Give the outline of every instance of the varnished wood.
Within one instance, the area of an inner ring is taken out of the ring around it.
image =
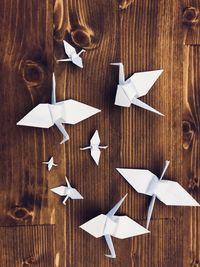
[[[54,225],[39,225],[36,226],[0,227],[0,243],[2,251],[0,255],[0,261],[2,266],[13,266],[17,267],[34,266],[41,267],[56,266],[55,247],[55,236]]]
[[[199,96],[200,88],[199,84],[200,76],[199,68],[200,66],[199,62],[200,54],[200,47],[196,46],[190,46],[185,49],[185,63],[184,61],[185,70],[184,74],[185,80],[184,100],[183,119],[183,140],[184,172],[184,176],[187,181],[188,187],[189,192],[199,201],[200,200],[199,189],[200,182],[199,177],[199,132],[200,128],[199,117],[199,113],[198,111],[200,107]],[[200,226],[199,221],[200,211],[195,209],[195,210],[191,209],[189,215],[189,221],[188,226],[191,230],[191,233],[188,237],[188,242],[190,250],[190,261],[193,265],[192,266],[198,265],[200,261]]]
[[[1,145],[0,162],[1,207],[0,220],[1,266],[8,267],[28,266],[85,267],[125,267],[177,267],[200,266],[200,242],[199,209],[183,207],[168,207],[157,201],[150,226],[151,234],[125,240],[114,239],[117,256],[115,260],[106,258],[107,247],[103,239],[96,239],[79,229],[79,225],[99,214],[107,212],[124,194],[129,193],[127,198],[120,209],[119,214],[126,214],[145,226],[149,198],[135,192],[117,172],[116,167],[148,168],[159,176],[166,158],[171,161],[166,177],[179,182],[199,201],[199,128],[200,34],[199,0],[112,0],[108,1],[90,0],[2,0],[0,4],[0,79],[2,102],[0,107],[1,115],[0,141]],[[46,130],[16,126],[16,122],[40,102],[49,102],[51,93],[51,77],[53,69],[56,75],[58,100],[72,98],[101,109],[102,112],[79,124],[66,127],[71,139],[64,145],[60,145],[61,135],[55,127]],[[118,77],[118,68],[108,64],[120,61],[124,63],[126,77],[137,71],[164,69],[163,73],[150,92],[142,100],[164,113],[165,118],[133,106],[129,109],[115,106],[114,101]],[[50,188],[64,183],[65,174],[85,198],[81,201],[68,201],[65,208],[60,197],[50,192]],[[99,168],[93,163],[88,151],[80,151],[79,148],[87,144],[95,129],[99,130],[102,144],[109,144],[109,149],[102,151]],[[64,57],[63,39],[67,40],[78,49],[85,48],[87,52],[82,55],[84,66],[82,70],[69,63],[59,63],[55,60]],[[54,156],[57,167],[48,172],[41,162],[47,160],[50,156]]]

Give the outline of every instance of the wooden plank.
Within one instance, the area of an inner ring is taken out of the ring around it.
[[[190,46],[185,48],[184,75],[184,85],[185,83],[184,92],[184,98],[183,121],[183,145],[184,171],[183,175],[187,181],[187,187],[189,191],[195,198],[199,203],[200,199],[200,174],[199,153],[200,145],[199,141],[200,133],[200,124],[199,115],[200,103],[199,99],[200,93],[199,83],[200,75],[199,71],[200,65],[199,61],[200,55],[200,46],[192,47],[194,46]],[[185,229],[187,226],[190,230],[190,234],[186,238],[189,249],[187,251],[187,257],[188,261],[185,266],[191,265],[189,266],[198,266],[200,259],[200,236],[199,221],[200,213],[199,209],[193,209],[188,211],[186,215],[188,219],[186,222]]]
[[[183,15],[183,21],[185,33],[184,44],[187,45],[192,45],[197,46],[195,45],[200,45],[200,4],[199,0],[189,0],[187,1],[183,1],[183,7],[182,11]]]
[[[1,265],[5,267],[23,267],[27,266],[44,267],[53,267],[58,266],[55,261],[54,255],[55,251],[55,234],[53,225],[42,225],[40,226],[29,226],[7,227],[0,227],[0,247],[1,245],[0,259]]]
[[[120,19],[121,24],[120,31],[120,49],[121,53],[120,57],[125,67],[126,77],[129,77],[133,72],[161,69],[165,70],[150,92],[142,100],[163,113],[166,117],[162,117],[134,106],[130,109],[121,108],[121,167],[147,168],[158,175],[161,173],[165,159],[167,159],[171,161],[166,177],[170,179],[176,180],[183,184],[181,163],[182,161],[182,132],[181,128],[182,120],[181,116],[182,102],[182,86],[183,88],[182,73],[183,47],[179,40],[183,38],[182,23],[181,13],[178,17],[177,12],[181,7],[178,1],[171,5],[166,1],[136,1],[127,11],[122,13]],[[148,202],[147,197],[137,194],[120,176],[122,187],[130,193],[132,200],[129,205],[128,209],[134,218],[145,219]],[[172,218],[181,216],[182,210],[164,206],[165,205],[156,202],[156,208],[152,218]],[[161,31],[160,29],[166,29]]]
[[[120,57],[125,66],[126,77],[130,76],[133,72],[158,69],[164,69],[163,73],[152,89],[149,94],[141,99],[166,115],[163,118],[135,107],[131,109],[121,110],[121,134],[122,138],[121,143],[121,167],[147,168],[158,175],[161,173],[164,161],[167,159],[171,161],[166,177],[170,179],[175,180],[185,186],[186,182],[182,176],[182,146],[181,148],[182,134],[181,128],[182,120],[182,89],[183,85],[182,76],[183,46],[181,40],[183,40],[182,18],[181,9],[181,3],[178,1],[171,2],[167,1],[136,1],[130,8],[121,14],[120,19],[121,24],[120,37]],[[184,261],[183,255],[183,247],[176,242],[173,246],[167,242],[164,246],[158,240],[154,242],[154,231],[158,230],[158,222],[161,218],[166,220],[164,226],[167,232],[166,222],[169,220],[174,220],[174,227],[176,219],[183,218],[183,208],[178,208],[168,207],[157,201],[153,215],[153,219],[150,227],[151,233],[148,239],[147,252],[144,248],[145,237],[140,237],[141,249],[139,243],[136,251],[140,251],[136,257],[136,262],[132,258],[132,266],[181,266]],[[129,192],[129,202],[126,207],[125,212],[135,218],[143,219],[146,218],[148,202],[148,198],[137,193],[124,181],[122,183],[122,190]],[[178,242],[183,242],[183,228],[177,229],[173,231],[171,226],[172,232],[163,234],[162,241],[170,239],[180,240]],[[179,253],[179,260],[177,256],[173,259],[168,256],[173,254],[175,251]],[[160,255],[160,248],[162,251]]]
[[[65,94],[65,98],[72,98],[93,106],[102,109],[101,113],[79,124],[68,127],[70,136],[70,140],[66,145],[66,151],[67,163],[66,167],[69,176],[85,198],[84,201],[74,202],[70,204],[66,230],[68,239],[67,244],[67,266],[78,266],[87,265],[87,257],[90,262],[90,266],[109,264],[109,262],[104,256],[104,247],[96,247],[96,241],[79,229],[79,225],[100,212],[106,212],[110,207],[110,199],[114,199],[114,203],[120,199],[121,194],[117,192],[117,186],[112,184],[112,178],[110,175],[110,169],[114,169],[114,161],[112,162],[111,158],[120,156],[116,154],[119,144],[112,134],[117,135],[112,125],[117,125],[119,116],[116,117],[116,112],[120,115],[109,103],[114,100],[115,88],[111,89],[111,83],[113,79],[110,73],[111,69],[109,65],[115,57],[116,49],[115,32],[117,32],[116,15],[116,10],[117,6],[115,1],[105,2],[83,0],[85,1],[57,1],[54,16],[56,21],[62,21],[62,24],[56,23],[57,27],[55,30],[55,55],[57,59],[63,57],[63,50],[62,37],[67,40],[78,49],[84,48],[88,51],[83,55],[84,69],[81,70],[70,64],[60,64],[55,66],[58,79],[58,86],[63,88]],[[88,151],[84,151],[80,152],[79,148],[85,145],[87,145],[96,128],[99,130],[102,144],[108,144],[109,148],[102,152],[99,166],[97,167],[92,160]],[[67,7],[67,11],[63,13],[64,18],[59,18],[61,8]],[[112,29],[114,34],[110,34],[110,27],[106,26],[113,24]],[[99,251],[94,252],[95,246]]]
[[[189,34],[190,26],[184,22],[184,9],[189,6],[199,7],[199,0],[193,1],[137,0],[133,1],[59,0],[51,1],[2,0],[0,11],[0,29],[2,33],[0,43],[0,58],[2,63],[0,67],[2,95],[5,103],[1,107],[1,121],[2,129],[0,133],[1,147],[0,162],[4,163],[0,169],[1,201],[0,225],[13,227],[0,227],[0,236],[6,233],[2,240],[2,265],[8,267],[26,265],[65,267],[100,266],[142,266],[162,267],[199,266],[199,210],[192,208],[166,207],[157,200],[150,229],[152,234],[125,240],[114,240],[117,256],[116,260],[106,258],[107,247],[103,239],[96,239],[79,229],[79,225],[99,214],[107,212],[125,193],[129,193],[119,213],[128,215],[143,225],[146,223],[146,214],[149,198],[136,193],[115,170],[116,167],[124,167],[147,168],[159,176],[165,159],[172,160],[166,177],[178,181],[199,201],[199,176],[198,163],[199,129],[198,110],[199,50],[183,44],[199,45],[199,34]],[[56,75],[58,100],[72,98],[101,109],[102,112],[79,124],[66,127],[71,140],[61,147],[59,143],[61,136],[56,128],[45,130],[15,126],[16,122],[41,101],[48,102],[51,94],[51,76],[53,69]],[[134,72],[162,68],[164,72],[148,95],[141,99],[165,114],[164,118],[133,106],[129,110],[114,106],[114,101],[118,77],[116,68],[109,66],[109,62],[124,62],[126,78]],[[64,183],[65,174],[84,197],[83,201],[68,201],[66,207],[61,204],[62,199],[49,191],[50,188]],[[83,70],[77,68],[70,63],[57,63],[56,60],[64,56],[62,40],[67,40],[78,49],[84,48],[88,51],[83,55],[84,65]],[[87,144],[95,129],[99,130],[102,144],[108,144],[109,148],[101,154],[100,167],[95,166],[88,151],[80,152],[79,148]],[[48,172],[41,162],[52,155],[59,166]],[[21,245],[15,249],[14,240]],[[37,258],[36,262],[32,263],[32,255]],[[54,22],[54,44],[52,28]],[[8,252],[11,246],[11,260]]]
[[[178,219],[157,219],[159,220],[154,220],[151,228],[151,232],[149,235],[136,237],[131,240],[131,254],[128,255],[132,260],[132,266],[147,266],[151,267],[170,266],[183,266],[184,259],[177,255],[181,255],[183,250],[182,241],[183,243],[183,238],[181,226],[183,222]],[[141,224],[145,224],[145,222],[140,222]],[[129,241],[127,239],[124,243]],[[123,266],[122,262],[122,264],[118,266]]]
[[[1,122],[2,130],[0,134],[1,146],[1,153],[0,158],[3,167],[0,168],[0,176],[1,194],[2,198],[1,205],[0,226],[18,225],[39,224],[57,224],[60,226],[55,228],[55,254],[59,259],[60,266],[66,266],[65,246],[66,242],[66,209],[61,205],[61,201],[59,197],[55,197],[49,189],[52,187],[64,182],[64,177],[66,174],[66,169],[65,147],[58,145],[61,137],[56,128],[45,130],[33,128],[16,126],[16,122],[40,102],[50,102],[52,83],[53,57],[53,1],[25,0],[7,1],[1,1],[0,15],[0,30],[2,35],[0,44],[0,48],[1,67],[0,65],[2,98],[5,104],[1,106]],[[59,166],[49,173],[41,162],[48,159],[52,154]],[[62,92],[62,88],[58,88],[58,96],[63,98]]]
[[[1,1],[1,29],[2,35],[1,44],[1,65],[0,69],[1,77],[2,98],[4,99],[4,104],[1,108],[1,111],[4,116],[1,120],[2,130],[0,134],[2,147],[1,160],[4,166],[1,170],[1,187],[4,200],[1,204],[0,225],[8,225],[29,223],[52,223],[51,212],[48,206],[48,185],[49,177],[44,177],[48,174],[41,162],[47,159],[54,150],[55,147],[49,148],[49,136],[54,130],[47,131],[25,127],[16,126],[17,122],[36,105],[40,102],[49,102],[51,91],[52,53],[53,52],[52,39],[52,31],[51,27],[53,20],[51,13],[52,5],[47,1],[18,1]]]
[[[116,23],[120,27],[116,33],[120,41],[116,48],[115,60],[124,62],[127,76],[136,71],[159,68],[165,68],[164,77],[160,79],[151,93],[145,99],[162,111],[166,116],[164,121],[153,114],[134,108],[124,111],[114,106],[109,108],[109,124],[105,124],[103,128],[107,131],[108,126],[110,134],[109,167],[110,191],[114,201],[116,195],[122,195],[128,191],[135,198],[129,197],[129,201],[122,210],[134,217],[142,219],[146,217],[147,198],[135,194],[124,182],[120,176],[113,182],[113,177],[117,176],[115,168],[119,164],[128,167],[150,167],[156,174],[160,172],[165,158],[171,159],[172,163],[168,172],[169,176],[185,185],[186,181],[182,179],[182,169],[181,165],[182,159],[182,131],[181,127],[182,121],[181,111],[182,105],[182,90],[183,82],[181,78],[183,73],[181,70],[183,57],[183,41],[182,12],[177,17],[177,10],[181,10],[182,6],[178,2],[171,6],[168,2],[139,2],[134,3],[122,12],[118,10],[118,16],[111,21],[114,28]],[[100,5],[91,5],[90,1],[70,3],[64,1],[62,6],[68,5],[68,24],[60,27],[56,32],[56,38],[60,41],[64,37],[68,40],[88,49],[92,49],[93,55],[102,55],[100,49],[104,45],[98,46],[99,40],[96,36],[101,36],[103,41],[105,36],[92,28],[94,21],[91,21],[86,7],[90,7],[90,13],[95,13]],[[80,246],[81,255],[86,255],[86,257],[81,256],[75,259],[73,255],[71,265],[76,266],[90,259],[87,264],[93,266],[97,261],[99,266],[113,265],[106,259],[102,259],[99,253],[103,254],[104,242],[95,240],[84,233],[77,243],[80,244],[81,240],[86,240],[84,248]],[[92,83],[89,79],[80,78],[83,72],[78,77],[78,70],[73,70],[65,66],[72,75],[67,75],[67,86],[74,90],[67,95],[78,95],[78,99],[90,100],[90,96],[100,91],[96,79],[95,70],[93,70]],[[183,216],[183,209],[175,209],[158,204],[154,214],[154,218],[178,218]],[[104,210],[101,205],[98,211],[95,193],[91,205],[87,204],[87,214],[84,221]],[[120,262],[124,262],[128,265],[133,264],[131,259],[126,256],[131,253],[128,244],[126,248],[127,254],[121,249],[118,256]],[[117,81],[117,75],[114,76],[110,87],[111,99],[113,103],[116,87],[114,77]],[[176,233],[176,239],[181,239],[183,229]],[[101,180],[106,171],[108,166],[104,164],[104,172],[99,176]],[[104,55],[101,60],[106,60],[106,47],[104,46]],[[73,89],[81,85],[82,90],[77,92]],[[80,168],[86,173],[85,166],[79,164]],[[144,34],[147,38],[140,38],[139,32]],[[75,39],[77,31],[82,38]],[[101,74],[104,70],[100,74],[98,69],[98,80],[101,81]],[[164,32],[159,31],[166,26],[168,30]],[[105,188],[98,192],[105,195]],[[137,149],[133,154],[129,147]],[[78,167],[75,172],[75,163],[74,163],[74,173],[78,174]],[[91,194],[90,188],[88,188],[87,197]],[[98,25],[98,14],[94,26]],[[114,71],[112,68],[109,72],[110,77]],[[177,36],[176,40],[172,42],[173,36]],[[171,248],[165,247],[164,253]],[[172,90],[175,84],[178,90]],[[75,157],[81,162],[77,153]],[[159,87],[162,92],[156,93]],[[89,65],[85,65],[89,73]],[[92,177],[95,173],[90,169]],[[67,18],[59,20],[66,22]],[[138,145],[137,140],[143,140]],[[95,176],[101,173],[99,169]],[[105,90],[102,85],[101,92]],[[76,153],[70,148],[71,153]],[[90,36],[91,31],[94,38]],[[98,179],[98,186],[101,184]],[[100,188],[95,188],[95,192]],[[157,95],[161,96],[158,100]],[[101,14],[105,14],[104,10]],[[91,40],[95,40],[94,44]],[[60,77],[60,81],[64,79]]]

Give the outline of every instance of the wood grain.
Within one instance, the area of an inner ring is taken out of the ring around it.
[[[190,46],[185,49],[185,76],[184,74],[186,87],[184,91],[184,99],[183,122],[183,142],[184,168],[184,176],[187,181],[188,185],[188,189],[191,194],[199,201],[200,196],[199,193],[199,188],[200,184],[199,175],[199,133],[200,126],[199,121],[199,116],[198,111],[200,106],[199,97],[200,92],[199,84],[200,74],[199,70],[200,46]],[[188,257],[190,258],[190,262],[191,266],[198,266],[200,259],[200,244],[199,242],[200,238],[199,219],[200,213],[199,209],[195,210],[190,210],[188,227],[190,227],[190,234],[188,240],[190,250],[188,253]]]
[[[65,266],[65,255],[66,233],[65,231],[66,211],[59,200],[53,197],[49,189],[57,184],[62,183],[65,173],[65,150],[64,146],[57,148],[57,142],[52,142],[52,140],[59,140],[60,137],[56,129],[49,129],[49,131],[16,126],[16,122],[20,119],[37,104],[40,102],[49,102],[51,93],[51,78],[53,67],[53,3],[50,1],[34,1],[18,0],[16,1],[1,1],[0,15],[1,29],[1,53],[0,51],[1,65],[0,69],[2,97],[4,103],[1,107],[2,119],[2,130],[0,134],[1,140],[1,154],[0,159],[2,163],[1,171],[1,193],[2,199],[1,203],[0,226],[7,226],[37,224],[55,224],[59,222],[59,227],[56,227],[55,244],[54,256],[59,255],[60,260],[59,262],[60,266]],[[41,164],[42,160],[47,160],[52,154],[61,168],[58,168],[50,173]],[[27,239],[23,246],[32,242],[32,240]],[[10,266],[8,261],[6,267],[15,266],[15,262]],[[49,261],[49,267],[54,265]],[[9,242],[12,240],[8,239],[5,241]]]
[[[183,23],[185,27],[185,32],[186,32],[184,44],[187,45],[200,45],[200,10],[198,1],[190,1],[192,0],[188,1],[188,5],[183,9]]]
[[[199,20],[200,0],[112,0],[108,1],[88,0],[2,0],[0,4],[0,82],[3,102],[0,106],[1,118],[0,142],[1,146],[0,160],[1,164],[0,172],[1,200],[0,226],[1,247],[0,260],[1,266],[10,267],[23,266],[90,267],[172,267],[200,267],[200,212],[198,208],[176,207],[168,207],[157,201],[150,226],[151,234],[125,240],[113,239],[118,259],[112,260],[103,255],[108,252],[104,239],[96,239],[79,229],[79,225],[99,214],[107,212],[124,194],[129,193],[127,198],[120,209],[119,214],[127,214],[142,225],[146,225],[146,215],[149,199],[145,196],[137,194],[116,171],[115,167],[147,168],[159,176],[166,158],[171,162],[165,177],[179,182],[200,202],[199,175],[199,119],[200,105],[199,101],[200,59],[200,27]],[[66,127],[71,139],[64,145],[59,145],[61,135],[55,127],[47,130],[16,126],[16,122],[40,102],[49,102],[51,93],[51,78],[53,69],[56,75],[58,100],[72,98],[101,109],[102,112],[79,124]],[[165,118],[136,107],[126,108],[114,107],[114,101],[118,77],[118,68],[108,64],[120,61],[124,63],[126,77],[137,71],[164,69],[163,73],[150,92],[141,99],[164,114]],[[66,207],[62,203],[62,199],[50,192],[50,188],[64,183],[65,174],[84,197],[83,201],[68,201]],[[59,63],[55,60],[64,57],[63,38],[79,49],[85,48],[87,52],[83,54],[84,67],[82,70],[69,63]],[[109,145],[108,149],[102,152],[99,168],[94,164],[88,151],[79,151],[80,147],[87,145],[95,129],[99,130],[102,144]],[[47,159],[53,155],[58,166],[49,173],[40,162]]]
[[[55,253],[55,246],[54,225],[41,225],[39,226],[28,226],[6,227],[0,227],[0,242],[2,251],[0,255],[0,261],[2,266],[12,266],[19,267],[32,266],[43,267],[56,266],[56,262],[54,257]]]

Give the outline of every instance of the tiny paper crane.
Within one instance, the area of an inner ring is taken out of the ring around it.
[[[98,130],[96,130],[90,141],[90,146],[84,147],[85,148],[80,148],[80,150],[85,150],[90,149],[91,151],[91,155],[97,165],[99,164],[100,155],[101,153],[100,149],[105,149],[109,146],[101,146],[100,143],[100,138],[98,132]]]
[[[76,51],[74,47],[64,40],[63,39],[64,48],[65,52],[69,58],[65,59],[56,60],[60,62],[65,62],[72,61],[72,63],[73,63],[78,66],[78,67],[83,68],[82,58],[80,57],[81,53],[86,52],[83,48],[79,53],[76,53]]]
[[[65,178],[67,185],[68,186],[62,186],[56,187],[51,189],[51,191],[61,196],[66,196],[64,200],[63,199],[63,204],[66,205],[66,202],[68,198],[75,199],[83,199],[82,195],[74,188],[72,187],[71,186],[66,176]]]
[[[45,162],[42,162],[42,164],[44,164],[48,165],[47,168],[48,166],[48,171],[50,171],[51,170],[53,166],[58,166],[58,165],[54,163],[54,159],[52,156],[49,161]]]

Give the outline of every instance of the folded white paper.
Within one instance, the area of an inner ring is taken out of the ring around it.
[[[67,178],[68,177],[65,177],[67,185],[68,186],[62,186],[56,187],[51,189],[51,191],[61,196],[66,196],[64,200],[63,199],[63,204],[66,205],[66,202],[68,198],[75,199],[83,199],[82,195],[74,188],[72,187],[71,186]]]
[[[69,136],[64,128],[63,123],[71,124],[75,124],[101,111],[101,110],[95,108],[72,99],[67,100],[59,102],[56,102],[56,96],[55,89],[56,91],[55,77],[53,73],[53,86],[52,93],[51,104],[42,104],[44,103],[38,105],[34,108],[24,117],[16,125],[35,127],[44,128],[49,128],[55,124],[60,131],[63,135],[63,139],[60,144],[61,144],[69,140]]]
[[[146,95],[163,71],[164,70],[159,70],[143,72],[135,73],[129,78],[126,81],[125,78],[124,71],[124,67],[122,63],[111,63],[111,65],[118,65],[119,67],[119,83],[117,87],[117,91],[115,101],[115,105],[121,106],[124,107],[130,107],[132,103],[133,104],[140,107],[158,114],[164,116],[164,115],[150,106],[146,104],[137,98],[144,96],[145,95]]]
[[[198,202],[177,182],[172,181],[168,180],[162,180],[163,177],[167,169],[170,162],[166,160],[165,166],[161,175],[159,178],[148,170],[137,169],[133,169],[117,168],[118,171],[136,191],[140,193],[148,195],[152,197],[148,210],[147,219],[147,223],[146,227],[148,229],[153,210],[156,197],[162,202],[167,205],[176,206],[200,206]]]
[[[54,159],[52,156],[49,161],[45,162],[42,162],[42,164],[46,164],[48,168],[48,172],[49,171],[51,170],[53,166],[58,166],[58,165],[54,163]]]
[[[80,150],[85,150],[90,149],[91,153],[91,155],[97,165],[99,164],[100,155],[101,153],[100,149],[105,149],[109,146],[101,146],[100,143],[100,139],[98,131],[96,130],[90,141],[90,146],[84,147],[85,148],[80,148]]]
[[[115,214],[119,208],[126,197],[128,195],[125,195],[106,215],[103,214],[99,214],[101,215],[95,217],[82,225],[79,227],[81,228],[90,234],[97,238],[104,236],[110,251],[110,254],[106,255],[108,257],[112,258],[116,258],[116,255],[111,236],[121,239],[127,238],[148,233],[149,233],[149,231],[143,227],[127,216],[116,216]]]
[[[76,51],[74,47],[64,40],[63,39],[64,48],[65,52],[68,57],[67,59],[61,59],[56,61],[63,62],[72,61],[72,63],[73,63],[78,66],[78,67],[83,68],[83,64],[82,59],[80,56],[83,52],[87,52],[83,49],[78,53]]]

